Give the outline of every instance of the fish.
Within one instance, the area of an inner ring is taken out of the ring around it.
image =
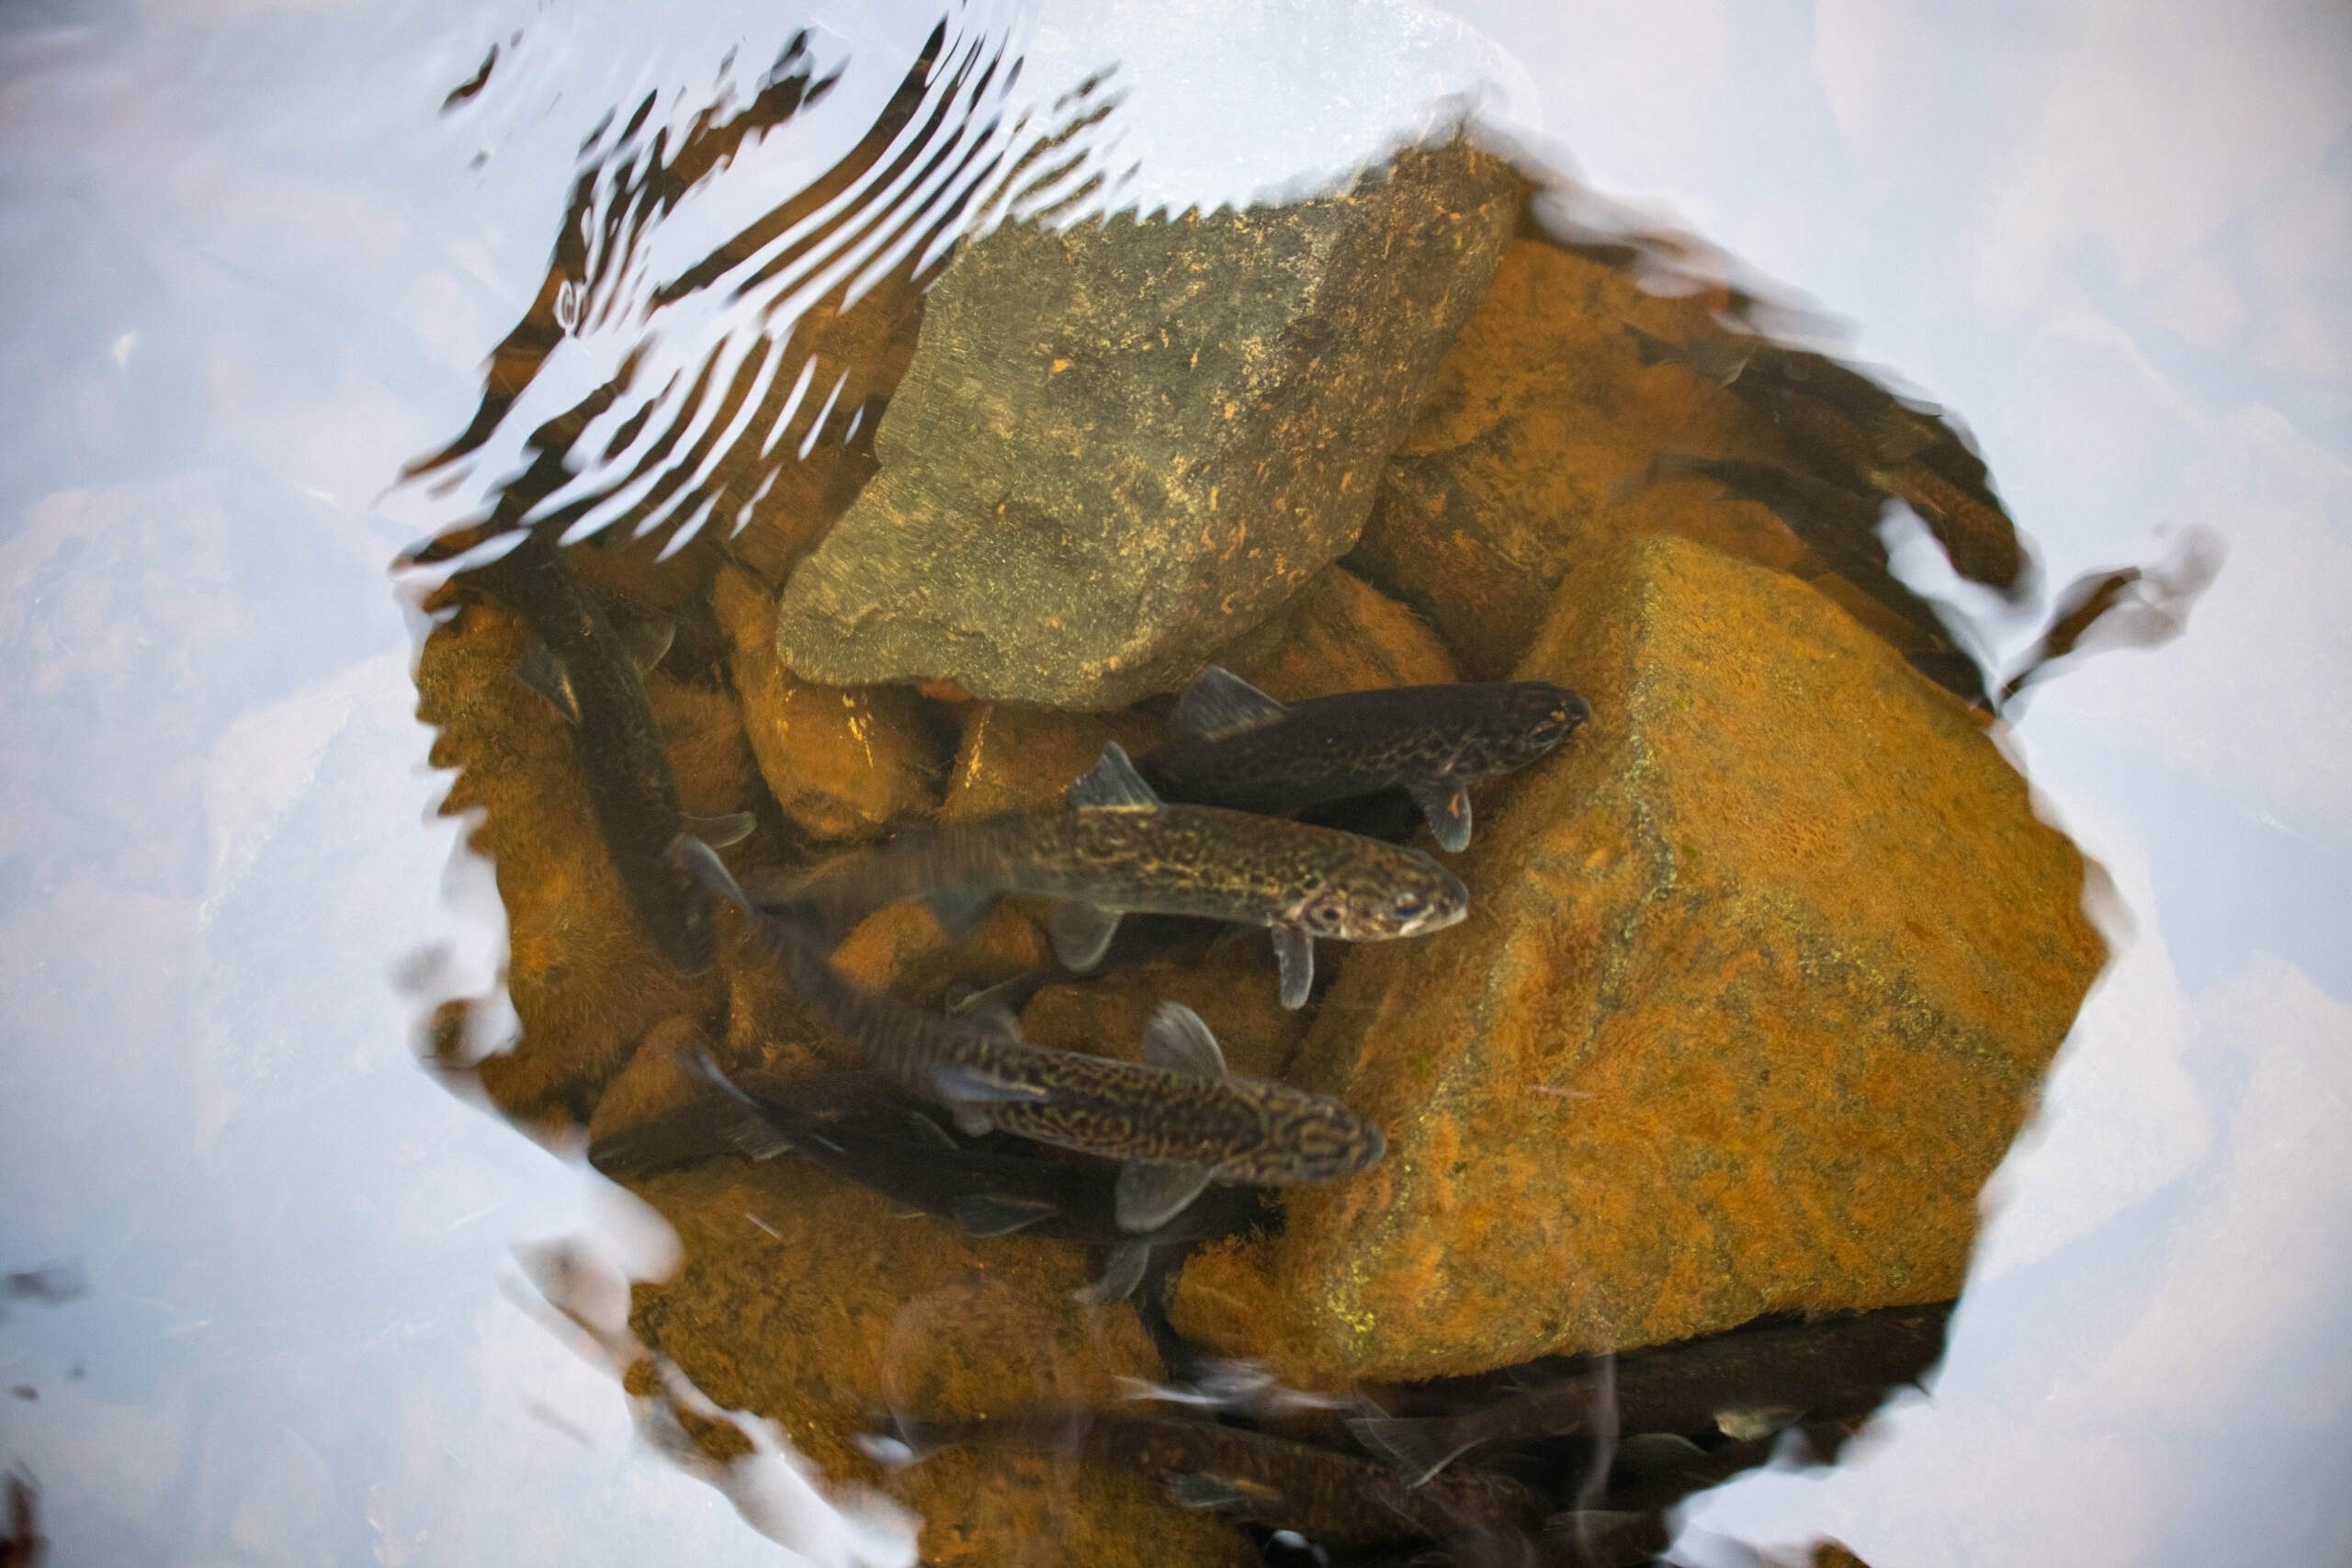
[[[682,973],[699,976],[711,968],[716,953],[705,900],[673,857],[685,833],[720,845],[741,840],[753,829],[748,812],[717,818],[689,818],[682,812],[669,760],[640,676],[666,653],[671,637],[665,622],[638,622],[626,637],[546,538],[533,532],[497,560],[469,570],[467,581],[523,615],[533,635],[514,673],[563,717],[595,820],[633,919],[664,959]]]
[[[1442,848],[1455,853],[1467,847],[1473,827],[1467,785],[1530,765],[1555,749],[1590,717],[1589,704],[1575,692],[1541,681],[1468,682],[1351,692],[1283,705],[1222,667],[1211,664],[1183,692],[1173,715],[1171,739],[1136,761],[1136,771],[1158,794],[1168,800],[1259,813],[1283,813],[1398,788],[1411,795]]]
[[[1002,1445],[1035,1450],[1074,1452],[1085,1461],[1159,1479],[1179,1503],[1337,1544],[1373,1543],[1417,1538],[1443,1539],[1482,1530],[1531,1531],[1540,1528],[1545,1512],[1535,1494],[1508,1478],[1471,1472],[1444,1477],[1426,1487],[1408,1487],[1385,1467],[1356,1456],[1210,1421],[1084,1409],[1023,1412],[984,1421],[952,1423],[900,1422],[897,1437],[919,1456],[964,1445]]]
[[[1902,620],[1917,639],[1905,654],[1921,673],[1973,705],[1989,709],[1993,704],[1981,664],[1954,642],[1952,635],[1931,605],[1893,575],[1885,545],[1877,531],[1885,505],[1884,496],[1858,491],[1780,466],[1755,460],[1665,453],[1652,460],[1645,483],[1690,475],[1712,479],[1730,494],[1765,505],[1802,540],[1817,560]]]
[[[1278,960],[1281,1001],[1288,1009],[1303,1008],[1311,991],[1316,939],[1360,942],[1405,938],[1446,928],[1466,917],[1469,895],[1459,877],[1423,852],[1336,830],[1215,807],[1167,804],[1139,774],[1123,747],[1111,741],[1060,809],[1013,813],[909,829],[886,846],[841,856],[763,901],[812,909],[834,933],[886,904],[916,897],[927,903],[951,937],[967,931],[1008,892],[1057,899],[1048,931],[1060,962],[1079,973],[1096,967],[1127,913],[1150,913],[1201,917],[1270,929]]]
[[[1679,1344],[1615,1357],[1613,1417],[1617,1427],[1646,1433],[1702,1433],[1719,1429],[1720,1419],[1772,1407],[1823,1416],[1873,1409],[1892,1386],[1917,1380],[1941,1357],[1951,1303],[1883,1310],[1808,1324],[1765,1324]],[[1484,1408],[1439,1417],[1356,1416],[1346,1423],[1361,1443],[1389,1459],[1408,1485],[1425,1482],[1468,1450],[1489,1443],[1585,1435],[1610,1413],[1600,1396],[1601,1375],[1588,1366]]]
[[[2086,573],[2069,585],[2055,600],[2046,629],[2001,691],[2005,704],[2075,654],[2102,646],[2156,647],[2176,638],[2186,630],[2188,614],[2198,597],[2217,578],[2225,552],[2218,536],[2201,528],[2189,530],[2168,561],[2151,567],[2130,566]]]
[[[1840,470],[1841,481],[1905,501],[1928,526],[1959,575],[2002,591],[2015,604],[2034,592],[2032,563],[1980,457],[1939,408],[1898,395],[1854,367],[1815,353],[1743,334],[1727,333],[1668,342],[1625,322],[1642,365],[1675,364],[1729,389],[1760,414],[1819,468]]]
[[[969,1139],[950,1129],[874,1072],[854,1071],[789,1079],[757,1069],[730,1076],[699,1052],[681,1063],[707,1089],[696,1100],[591,1144],[589,1163],[610,1179],[636,1183],[666,1170],[732,1155],[756,1162],[795,1154],[845,1179],[978,1237],[1023,1233],[1110,1249],[1104,1274],[1081,1295],[1104,1305],[1128,1298],[1159,1251],[1264,1224],[1272,1215],[1259,1188],[1215,1187],[1156,1229],[1139,1235],[1119,1228],[1114,1186],[1098,1166]]]
[[[960,1131],[974,1137],[990,1130],[1121,1162],[1113,1202],[1119,1229],[1136,1235],[1159,1230],[1214,1182],[1266,1185],[1325,1183],[1355,1175],[1375,1164],[1385,1151],[1382,1132],[1335,1099],[1286,1085],[1230,1075],[1207,1024],[1182,1004],[1164,1001],[1148,1022],[1139,1063],[1043,1048],[1023,1041],[1009,1010],[980,1009],[961,1016],[934,1013],[857,987],[836,971],[795,915],[753,905],[710,848],[689,840],[681,857],[691,874],[743,914],[786,964],[790,984],[814,1013],[859,1045],[870,1065],[910,1093],[949,1106]]]

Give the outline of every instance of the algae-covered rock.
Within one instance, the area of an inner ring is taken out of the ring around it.
[[[1074,1301],[1093,1263],[1084,1248],[1016,1235],[976,1241],[930,1218],[899,1219],[887,1200],[790,1159],[753,1171],[741,1161],[723,1160],[649,1181],[641,1191],[678,1230],[685,1262],[668,1282],[639,1286],[631,1326],[721,1406],[765,1415],[831,1479],[879,1486],[922,1516],[922,1559],[933,1563],[1048,1565],[1250,1564],[1258,1559],[1239,1531],[1170,1502],[1159,1478],[1122,1474],[1047,1457],[953,1449],[906,1470],[884,1471],[858,1446],[859,1437],[887,1429],[892,1413],[925,1419],[968,1420],[1042,1406],[1111,1404],[1120,1378],[1162,1379],[1161,1365],[1134,1313]]]
[[[1584,566],[1518,672],[1586,693],[1595,717],[1578,745],[1498,787],[1460,869],[1476,901],[1460,928],[1353,953],[1295,1059],[1295,1080],[1340,1095],[1388,1133],[1389,1157],[1359,1181],[1292,1194],[1283,1236],[1197,1256],[1182,1281],[1177,1324],[1227,1352],[1270,1356],[1295,1379],[1414,1378],[1506,1366],[1543,1354],[1648,1344],[1721,1330],[1769,1312],[1839,1310],[1931,1301],[1955,1293],[1970,1250],[1978,1190],[2005,1151],[2104,953],[2080,908],[2084,865],[2070,841],[2035,818],[2025,783],[1958,704],[1803,584],[1677,538],[1638,538]]]
[[[1627,323],[1643,323],[1661,336],[1677,336],[1698,303],[1644,295],[1631,273],[1538,240],[1520,239],[1506,250],[1492,288],[1442,363],[1434,388],[1385,470],[1378,502],[1348,565],[1430,619],[1473,679],[1501,679],[1518,662],[1546,616],[1574,555],[1621,535],[1659,532],[1683,533],[1749,559],[1788,567],[1804,548],[1764,508],[1750,503],[1693,504],[1693,486],[1654,490],[1641,485],[1652,458],[1666,449],[1772,459],[1780,451],[1754,431],[1745,407],[1723,387],[1644,366]]]
[[[874,837],[893,823],[933,807],[940,761],[920,695],[901,687],[847,690],[809,684],[788,672],[774,651],[775,603],[749,572],[730,564],[720,571],[714,585],[714,603],[730,646],[733,674],[751,748],[770,791],[789,818],[816,839],[838,840]]]
[[[1358,690],[1449,682],[1458,678],[1454,664],[1442,643],[1419,615],[1339,565],[1325,569],[1278,616],[1221,653],[1217,661],[1280,701],[1295,701]]]
[[[1383,460],[1403,433],[1455,330],[1484,293],[1518,214],[1520,184],[1504,164],[1458,141],[1403,153],[1379,175],[1339,195],[1285,205],[1052,229],[1011,223],[971,245],[930,294],[919,347],[876,436],[881,470],[786,586],[776,632],[785,663],[805,680],[834,684],[947,678],[978,697],[1107,711],[1182,682],[1206,649],[1261,623],[1357,538]]]

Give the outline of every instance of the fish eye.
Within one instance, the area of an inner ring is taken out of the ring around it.
[[[1427,907],[1427,901],[1419,894],[1408,890],[1398,892],[1392,900],[1392,912],[1400,919],[1410,919],[1422,913]]]

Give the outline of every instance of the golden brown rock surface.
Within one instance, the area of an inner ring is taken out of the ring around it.
[[[755,1172],[737,1160],[654,1179],[641,1190],[679,1232],[686,1259],[672,1280],[638,1287],[631,1326],[719,1404],[768,1416],[828,1477],[881,1487],[922,1515],[923,1562],[992,1566],[1244,1565],[1258,1560],[1240,1532],[1170,1502],[1157,1481],[1041,1456],[950,1450],[904,1471],[884,1472],[855,1445],[896,1411],[938,1420],[972,1419],[1041,1406],[1114,1401],[1117,1377],[1162,1378],[1161,1365],[1131,1310],[1082,1305],[1071,1294],[1089,1281],[1091,1260],[1084,1248],[1017,1235],[976,1242],[929,1218],[898,1219],[887,1201],[792,1160],[773,1162]]]
[[[1295,701],[1345,692],[1405,685],[1442,683],[1458,679],[1454,662],[1430,626],[1412,611],[1336,563],[1320,573],[1274,620],[1221,652],[1216,660],[1280,701]]]
[[[1730,393],[1676,368],[1642,366],[1626,322],[1677,339],[1696,302],[1645,295],[1628,273],[1535,239],[1519,239],[1505,253],[1494,284],[1441,365],[1436,386],[1387,467],[1372,515],[1345,564],[1430,618],[1472,679],[1502,679],[1519,660],[1548,614],[1575,554],[1614,536],[1652,532],[1685,533],[1743,558],[1785,568],[1804,555],[1802,545],[1765,508],[1748,502],[1694,509],[1690,482],[1637,489],[1651,459],[1662,450],[1770,458],[1781,456]]]
[[[722,569],[714,583],[714,604],[729,644],[734,679],[752,750],[766,784],[784,812],[805,831],[820,840],[852,840],[875,837],[894,823],[933,808],[941,761],[921,696],[903,687],[842,689],[804,683],[786,671],[774,648],[774,599],[749,572],[731,564]]]
[[[1105,743],[1114,739],[1136,755],[1156,742],[1161,728],[1146,716],[1132,711],[1116,715],[1075,714],[1022,705],[976,702],[964,707],[961,741],[948,777],[941,818],[955,819],[1056,805],[1065,798],[1071,785],[1094,766]]]
[[[1388,1158],[1363,1179],[1292,1195],[1283,1235],[1194,1257],[1177,1298],[1178,1326],[1227,1352],[1269,1357],[1294,1380],[1411,1379],[1510,1365],[1544,1353],[1648,1344],[1724,1329],[1770,1311],[1858,1308],[1944,1299],[1961,1283],[1981,1184],[2004,1153],[2104,953],[2080,907],[2084,864],[2068,840],[2035,818],[2024,782],[1961,706],[1805,586],[1680,539],[1642,537],[1589,562],[1517,672],[1566,682],[1589,697],[1594,721],[1561,755],[1488,792],[1476,844],[1456,864],[1476,897],[1465,924],[1414,943],[1378,944],[1353,954],[1295,1060],[1296,1081],[1340,1095],[1388,1132]]]

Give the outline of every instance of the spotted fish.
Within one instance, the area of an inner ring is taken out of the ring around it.
[[[1184,1209],[1211,1182],[1267,1185],[1326,1182],[1358,1173],[1380,1159],[1385,1143],[1379,1130],[1334,1099],[1282,1084],[1228,1075],[1214,1035],[1194,1012],[1178,1003],[1162,1003],[1146,1029],[1140,1064],[1039,1047],[1023,1041],[1009,1012],[940,1015],[859,987],[839,975],[801,924],[808,911],[752,906],[709,847],[689,840],[681,857],[693,876],[750,917],[786,964],[793,987],[817,1015],[858,1044],[871,1066],[919,1096],[948,1105],[967,1136],[993,1130],[1122,1162],[1115,1194],[1116,1222],[1128,1233],[1154,1232]]]
[[[1004,893],[1042,896],[1057,901],[1049,927],[1057,953],[1067,966],[1082,972],[1099,964],[1125,914],[1148,913],[1201,917],[1270,928],[1279,961],[1283,1006],[1301,1008],[1310,993],[1315,939],[1363,942],[1407,937],[1451,926],[1467,913],[1467,890],[1453,874],[1419,852],[1331,829],[1213,807],[1167,804],[1138,773],[1124,750],[1114,741],[1060,809],[1004,815],[910,830],[881,849],[853,853],[822,867],[784,891],[783,900],[814,910],[834,934],[882,905],[910,898],[924,899],[952,935],[971,929]]]
[[[724,843],[744,838],[754,825],[749,813],[706,820],[683,816],[666,751],[640,677],[668,651],[671,628],[663,622],[639,623],[624,634],[548,540],[531,534],[499,559],[464,574],[469,583],[524,615],[533,634],[515,675],[553,706],[570,727],[575,759],[599,829],[627,901],[639,927],[670,963],[688,975],[706,972],[715,958],[707,911],[701,897],[674,862],[673,852],[683,832]]]
[[[1550,752],[1589,717],[1589,705],[1574,692],[1542,681],[1471,682],[1351,692],[1283,705],[1218,665],[1211,665],[1186,689],[1175,711],[1171,739],[1136,761],[1137,771],[1153,788],[1170,800],[1261,813],[1285,812],[1398,788],[1411,795],[1442,849],[1457,852],[1467,846],[1473,828],[1467,785],[1526,766]]]

